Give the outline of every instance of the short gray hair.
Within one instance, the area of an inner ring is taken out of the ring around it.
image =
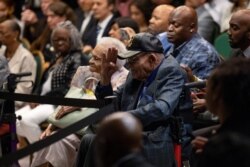
[[[115,38],[109,37],[103,37],[98,41],[97,45],[101,45],[106,47],[103,48],[105,48],[104,52],[107,52],[109,48],[113,48],[112,47],[117,49],[118,50],[118,54],[124,53],[127,52],[126,46],[119,40]],[[120,68],[125,65],[126,61],[125,60],[117,59],[117,63],[116,63],[119,68]]]
[[[51,39],[53,35],[54,36],[55,31],[57,31],[59,29],[64,29],[68,31],[70,35],[70,51],[82,50],[82,46],[83,47],[80,33],[77,29],[72,23],[72,22],[67,20],[67,21],[62,22],[58,24],[52,32],[51,37]],[[50,42],[53,44],[53,41]]]

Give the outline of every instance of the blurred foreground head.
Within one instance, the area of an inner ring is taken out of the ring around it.
[[[136,118],[130,114],[126,112],[118,112],[106,117],[101,123],[97,133],[96,142],[97,153],[98,161],[98,165],[105,167],[112,166],[116,161],[125,156],[131,153],[135,152],[139,152],[141,147],[142,133],[142,126]]]
[[[207,96],[207,103],[209,111],[219,116],[222,123],[231,118],[241,120],[247,118],[250,114],[250,110],[249,106],[250,102],[250,91],[249,87],[250,83],[250,59],[244,58],[233,58],[218,66],[214,71],[210,77],[208,81]]]

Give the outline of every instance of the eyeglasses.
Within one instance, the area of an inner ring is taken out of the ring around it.
[[[52,39],[52,43],[60,43],[58,42],[62,43],[65,43],[70,41],[70,39],[68,38],[58,38],[56,39]]]

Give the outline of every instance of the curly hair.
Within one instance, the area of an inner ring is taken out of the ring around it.
[[[55,28],[55,30],[54,28],[51,35],[51,39],[54,36],[55,31],[57,31],[59,29],[64,29],[68,31],[70,35],[70,42],[71,42],[70,46],[70,50],[72,51],[81,50],[82,48],[82,42],[80,33],[77,29],[72,23],[71,21],[64,21],[66,22],[62,22],[58,24]],[[53,43],[53,41],[51,40],[52,45]]]

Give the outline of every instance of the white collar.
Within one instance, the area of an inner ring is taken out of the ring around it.
[[[248,48],[243,51],[244,56],[248,58],[250,58],[250,46],[248,46]]]
[[[98,22],[98,27],[99,25],[101,29],[104,29],[107,25],[109,21],[110,21],[113,16],[112,12],[111,14],[106,17],[103,21]]]

